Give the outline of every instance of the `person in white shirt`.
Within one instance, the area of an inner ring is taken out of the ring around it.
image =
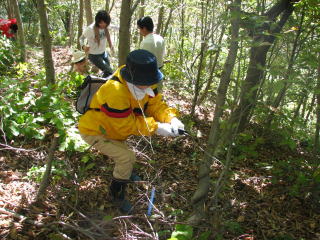
[[[137,22],[137,25],[141,35],[145,37],[144,38],[140,45],[140,49],[142,49],[146,50],[150,52],[156,56],[158,68],[161,69],[163,66],[163,61],[165,50],[165,45],[163,37],[157,34],[153,33],[154,26],[152,18],[148,16],[140,18]]]
[[[106,50],[106,42],[107,40],[112,53],[114,52],[114,50],[110,36],[108,28],[109,24],[110,26],[111,19],[110,15],[104,10],[99,10],[95,17],[95,22],[88,26],[84,31],[82,35],[79,40],[80,40],[80,44],[83,50],[87,53],[89,53],[88,57],[92,64],[93,64],[103,71],[103,77],[106,77],[112,74],[114,72],[110,66],[110,62]],[[87,39],[87,46],[85,43],[85,39]]]

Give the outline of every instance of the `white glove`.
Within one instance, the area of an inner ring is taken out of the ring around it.
[[[157,134],[165,137],[170,137],[168,136],[174,137],[176,136],[174,132],[173,133],[172,125],[168,123],[162,123],[158,122],[158,129],[156,131]]]
[[[172,117],[171,124],[172,128],[175,135],[178,136],[180,135],[178,129],[180,129],[184,130],[184,125],[178,118],[174,117],[173,119]]]

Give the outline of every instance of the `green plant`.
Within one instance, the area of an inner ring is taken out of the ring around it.
[[[172,232],[171,237],[171,238],[167,240],[191,240],[193,235],[193,227],[188,225],[178,224],[175,227],[175,231]]]
[[[65,166],[63,161],[54,161],[53,164],[51,171],[53,181],[56,182],[57,182],[63,178],[68,176],[68,172],[66,171]],[[46,166],[33,166],[28,170],[26,178],[30,180],[37,182],[35,183],[40,183],[44,174],[45,170],[46,170]]]
[[[17,49],[14,47],[14,43],[2,35],[0,37],[0,76],[3,75],[8,75],[8,73],[12,73],[12,72],[14,68],[14,63],[16,60],[17,53]]]
[[[72,105],[76,94],[76,86],[80,85],[82,78],[75,75],[67,76],[69,75],[60,76],[61,78],[56,85],[45,85],[43,79],[39,79],[39,82],[34,82],[29,79],[22,77],[28,75],[28,64],[21,64],[17,70],[17,78],[7,77],[3,77],[0,83],[0,87],[2,91],[0,107],[0,115],[3,120],[1,128],[5,131],[7,139],[37,139],[42,140],[53,131],[57,131],[61,137],[60,150],[66,150],[71,151],[78,150],[83,151],[87,146],[79,137],[78,131],[76,127],[77,123],[78,114]],[[39,73],[40,78],[45,74]]]

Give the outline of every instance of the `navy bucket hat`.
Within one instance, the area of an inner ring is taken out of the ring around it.
[[[150,86],[159,82],[163,79],[163,74],[158,70],[157,64],[156,57],[150,52],[146,50],[140,49],[132,51],[128,54],[126,62],[126,66],[120,70],[122,76],[126,81],[135,85]]]

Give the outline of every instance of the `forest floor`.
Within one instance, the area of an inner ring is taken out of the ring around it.
[[[77,153],[70,155],[56,151],[54,157],[64,163],[66,177],[54,179],[49,186],[46,199],[40,204],[33,203],[39,185],[28,179],[27,174],[33,166],[43,166],[46,159],[46,152],[50,145],[50,141],[44,142],[36,141],[23,144],[20,149],[0,149],[0,239],[169,239],[177,224],[184,224],[191,210],[190,199],[196,188],[197,180],[197,163],[203,154],[197,143],[188,137],[170,139],[154,136],[151,141],[153,149],[143,138],[131,137],[127,142],[137,154],[136,170],[143,178],[143,182],[129,185],[128,196],[134,207],[134,214],[126,216],[121,215],[111,203],[108,189],[112,175],[113,162],[91,148],[89,162],[81,161],[86,153]],[[257,156],[232,163],[232,173],[223,190],[216,209],[211,208],[211,198],[207,202],[207,219],[194,229],[193,239],[262,239],[287,240],[296,239],[303,240],[320,239],[320,212],[319,203],[315,203],[307,196],[303,198],[295,197],[290,194],[291,181],[273,181],[274,176],[270,166],[276,161],[299,158],[312,159],[303,149],[285,150],[265,144],[259,147]],[[193,129],[201,131],[202,136],[197,139],[205,147],[212,117],[206,109],[199,109],[200,118],[196,120]],[[55,47],[53,53],[57,73],[67,73],[70,69],[70,51],[65,48]],[[186,119],[190,102],[173,90],[165,89],[164,93],[170,104],[177,105]],[[148,201],[152,187],[156,189],[155,206],[151,217],[147,216]],[[222,168],[220,163],[215,163],[212,167],[211,179],[217,179]],[[31,61],[38,66],[41,53],[33,49]],[[206,238],[202,234],[210,231],[210,237]]]

